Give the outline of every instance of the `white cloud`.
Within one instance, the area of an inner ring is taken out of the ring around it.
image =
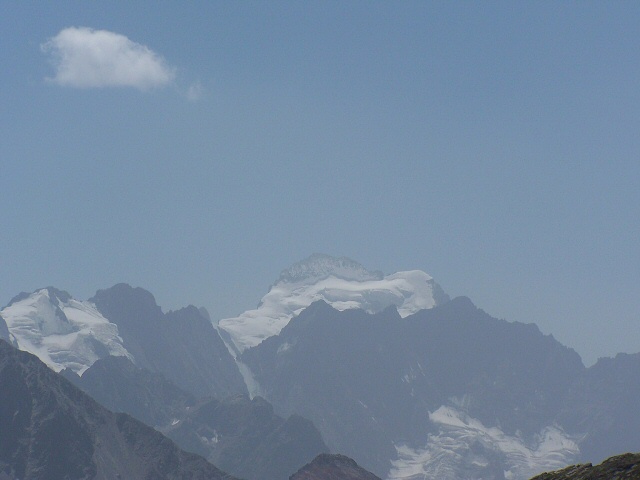
[[[42,50],[49,55],[55,70],[55,76],[47,79],[59,85],[81,88],[112,87],[132,87],[144,90],[167,85],[173,82],[175,77],[175,69],[167,65],[163,58],[145,46],[129,40],[126,36],[105,30],[95,30],[84,27],[71,27],[62,30],[55,36],[42,45]]]

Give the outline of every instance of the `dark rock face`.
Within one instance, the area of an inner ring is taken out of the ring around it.
[[[290,476],[290,480],[381,480],[377,476],[360,467],[355,461],[346,456],[335,454],[322,454],[317,457],[310,463],[306,465],[294,474]]]
[[[640,416],[638,410],[640,395],[640,353],[631,355],[619,354],[614,358],[602,358],[573,383],[563,403],[563,407],[557,419],[567,429],[581,434],[584,438],[580,445],[583,460],[596,463],[621,451],[640,451]]]
[[[3,340],[9,343],[10,343],[10,336],[8,328],[6,323],[4,319],[0,315],[0,340]]]
[[[318,431],[310,421],[296,415],[291,416],[286,420],[274,414],[272,406],[265,400],[259,397],[249,400],[248,396],[241,395],[222,401],[208,399],[191,409],[183,420],[165,432],[184,449],[200,454],[223,469],[248,480],[286,480],[289,475],[320,453],[328,451]]]
[[[133,288],[125,284],[119,284],[107,290],[99,290],[91,300],[106,318],[117,325],[125,347],[133,355],[137,366],[162,374],[180,388],[198,397],[209,395],[223,397],[239,393],[246,393],[246,387],[237,366],[217,332],[209,321],[193,306],[165,314],[156,303],[152,294],[140,288]]]
[[[316,302],[290,322],[281,333],[244,352],[241,358],[251,369],[268,399],[281,415],[296,413],[310,419],[318,426],[330,448],[353,457],[366,468],[381,476],[385,476],[396,453],[393,443],[400,442],[424,445],[433,426],[429,423],[429,413],[455,398],[462,399],[469,414],[487,426],[499,426],[508,434],[532,435],[553,422],[562,404],[564,396],[573,380],[584,372],[584,367],[577,353],[561,345],[551,337],[542,335],[535,326],[497,320],[478,309],[466,298],[457,298],[441,306],[402,319],[392,307],[379,314],[370,315],[360,310],[336,311],[324,302]]]
[[[177,387],[161,374],[152,372],[138,368],[126,357],[117,357],[109,356],[97,361],[80,377],[72,372],[64,371],[60,373],[111,411],[127,413],[148,425],[156,427],[163,427],[169,425],[174,419],[181,418],[188,407],[193,406],[196,402],[195,397]]]
[[[229,477],[199,456],[181,451],[173,443],[158,432],[125,414],[113,414],[75,387],[61,376],[56,374],[33,355],[19,351],[0,340],[0,472],[8,478],[32,479],[92,479],[103,480],[120,478],[171,479],[220,479]]]
[[[79,398],[79,392],[52,372],[34,356],[14,349],[0,340],[0,470],[18,478],[91,478],[96,475],[97,469],[93,460],[94,446],[88,430],[84,428],[87,421],[82,415],[94,416],[96,422],[102,423],[106,420],[97,409],[97,404],[89,399],[84,402],[82,411],[74,409],[74,404],[88,399]]]
[[[632,480],[636,480],[640,478],[640,454],[634,454],[628,453],[607,459],[599,465],[594,466],[590,464],[574,465],[558,471],[546,473],[536,476],[531,480]]]
[[[206,398],[196,402],[194,397],[178,388],[160,374],[138,368],[125,357],[107,357],[96,362],[80,377],[72,373],[62,372],[91,396],[110,409],[127,413],[159,429],[175,441],[182,449],[201,455],[224,470],[248,480],[282,480],[320,453],[328,451],[318,431],[310,421],[294,415],[286,420],[274,414],[272,406],[262,398],[251,400],[246,396],[239,395],[222,400]]]

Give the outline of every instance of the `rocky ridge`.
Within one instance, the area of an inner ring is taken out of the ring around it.
[[[0,451],[0,474],[9,479],[47,480],[56,478],[106,480],[129,478],[165,480],[229,480],[233,478],[218,469],[199,456],[182,451],[171,441],[155,430],[125,414],[116,414],[109,411],[50,369],[35,356],[19,350],[0,340]]]
[[[530,480],[636,480],[640,479],[640,453],[633,454],[629,453],[612,457],[595,466],[591,464],[573,465],[557,471],[544,473],[533,478]]]
[[[290,476],[290,480],[380,480],[380,478],[369,472],[361,467],[352,459],[343,455],[335,454],[321,454],[308,464],[303,467],[294,474]]]

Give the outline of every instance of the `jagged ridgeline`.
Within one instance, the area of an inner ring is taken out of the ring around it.
[[[450,299],[431,276],[417,269],[388,275],[369,270],[353,260],[315,254],[283,271],[255,308],[232,318],[211,321],[203,310],[192,306],[173,312],[163,312],[150,292],[123,284],[101,291],[85,302],[52,287],[18,295],[1,312],[0,337],[37,356],[109,408],[137,417],[230,473],[246,479],[285,479],[323,452],[348,454],[358,465],[383,479],[523,479],[580,462],[597,462],[623,451],[640,451],[640,417],[636,413],[640,389],[640,354],[615,356],[586,369],[577,353],[532,325],[495,319],[464,297]]]
[[[164,313],[156,303],[152,294],[141,288],[133,288],[125,284],[119,284],[108,289],[98,291],[94,297],[87,301],[76,300],[67,293],[51,287],[17,295],[1,312],[19,348],[34,354],[56,371],[69,370],[81,375],[99,359],[111,356],[127,357],[139,367],[162,374],[181,388],[197,396],[208,395],[224,396],[247,391],[244,382],[218,333],[198,309],[192,306],[173,312]]]

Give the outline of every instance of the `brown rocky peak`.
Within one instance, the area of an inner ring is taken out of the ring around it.
[[[320,454],[311,462],[303,467],[290,477],[290,480],[381,480],[377,476],[373,474],[361,467],[352,459],[343,455],[335,454]]]

